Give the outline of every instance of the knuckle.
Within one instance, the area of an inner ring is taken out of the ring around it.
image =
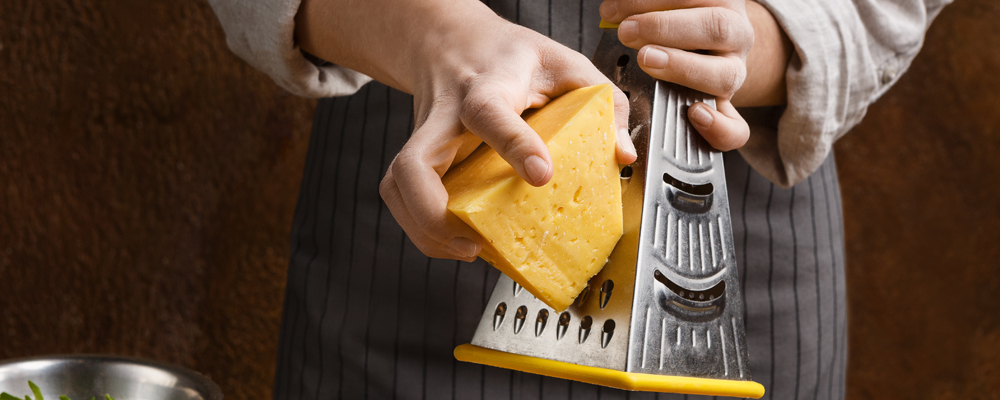
[[[441,258],[441,252],[436,246],[432,246],[425,243],[421,241],[413,241],[414,244],[425,256],[433,258]]]
[[[387,203],[390,201],[392,192],[391,191],[394,184],[393,179],[391,174],[386,174],[381,181],[379,185],[379,193],[381,198]]]
[[[733,30],[733,25],[732,16],[721,8],[712,8],[708,18],[706,22],[707,24],[706,30],[711,42],[720,44],[727,43],[731,40],[734,33]]]
[[[516,135],[506,140],[502,141],[498,146],[497,152],[506,158],[521,158],[523,153],[530,147],[528,138],[523,135]]]
[[[735,133],[729,137],[728,146],[727,150],[733,150],[737,149],[741,147],[745,144],[748,139],[749,135],[749,129],[746,127],[741,127],[740,131]]]
[[[395,184],[395,179],[402,177],[404,180],[410,170],[416,168],[416,165],[420,163],[420,153],[406,146],[397,154],[389,168],[389,173],[387,173],[380,186],[385,185],[386,190],[391,189]]]
[[[650,23],[644,23],[645,18],[640,17],[636,18],[638,30],[642,36],[644,32],[644,27],[647,32],[648,30],[648,35],[657,40],[665,39],[670,37],[671,25],[671,20],[667,13],[654,13]]]
[[[419,153],[411,148],[410,146],[404,146],[395,157],[391,165],[393,175],[398,176],[405,173],[407,168],[412,168],[411,166],[419,161]]]
[[[718,146],[720,150],[725,151],[735,150],[743,146],[747,141],[749,137],[749,127],[744,123],[740,123],[738,122],[731,132],[727,132],[720,137],[718,141]]]
[[[731,96],[738,91],[745,79],[746,71],[745,65],[739,61],[734,61],[726,64],[728,65],[724,70],[720,88],[724,94],[725,93]]]
[[[435,218],[429,215],[413,215],[416,222],[423,230],[423,232],[429,240],[442,242],[446,242],[452,236],[449,232],[447,224],[443,219]]]
[[[749,20],[744,20],[742,32],[743,32],[743,40],[742,45],[747,53],[752,48],[754,44],[756,39],[754,30],[752,25]]]
[[[468,92],[462,102],[460,116],[461,120],[468,126],[482,126],[487,123],[496,116],[496,111],[501,100],[496,92],[480,86]]]

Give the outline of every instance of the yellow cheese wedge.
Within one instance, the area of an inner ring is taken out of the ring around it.
[[[615,153],[614,119],[611,84],[605,84],[580,89],[566,93],[525,118],[527,122],[547,144],[554,164],[554,175],[550,182],[539,188],[526,183],[490,146],[483,145],[445,175],[442,180],[450,196],[448,209],[487,239],[480,256],[555,310],[562,311],[572,303],[591,277],[600,271],[622,234],[622,208],[620,178]]]

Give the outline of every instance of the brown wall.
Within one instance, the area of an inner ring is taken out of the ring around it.
[[[1000,3],[995,0],[965,0],[947,7],[928,32],[924,49],[902,80],[871,108],[863,123],[836,145],[842,187],[848,263],[849,307],[849,397],[856,399],[1000,399],[1000,155],[1000,14]]]
[[[0,2],[0,359],[41,354],[81,352],[135,355],[181,364],[210,374],[231,398],[269,398],[288,251],[287,236],[303,162],[314,103],[287,95],[227,51],[219,26],[205,2],[189,0],[64,0],[60,1],[10,0]],[[1000,5],[994,0],[965,0],[947,8],[931,29],[925,48],[906,77],[871,109],[864,123],[838,145],[847,236],[850,322],[850,399],[922,398],[1000,398],[1000,177],[1000,157],[994,157],[1000,137]]]

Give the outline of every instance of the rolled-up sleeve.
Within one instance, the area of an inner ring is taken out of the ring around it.
[[[328,97],[352,94],[371,80],[368,76],[333,64],[309,61],[296,44],[294,38],[294,20],[301,0],[210,0],[210,4],[224,29],[230,50],[254,67],[270,76],[278,85],[296,95],[306,97]]]
[[[882,95],[910,65],[923,43],[924,33],[936,15],[951,0],[757,0],[771,11],[794,45],[794,51],[786,71],[788,103],[775,124],[751,125],[751,139],[740,152],[756,170],[775,183],[787,187],[803,180],[818,168],[831,151],[834,142],[862,120],[869,105]]]

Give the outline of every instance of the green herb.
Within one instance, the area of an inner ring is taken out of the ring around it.
[[[36,384],[29,380],[28,383],[30,388],[32,392],[35,396],[37,400],[44,400],[40,390]],[[27,400],[27,396],[26,395],[26,400]]]
[[[28,383],[30,389],[35,396],[35,400],[45,400],[38,386],[29,380]],[[5,392],[1,392],[0,395],[0,400],[21,400],[21,399]],[[109,394],[104,394],[104,400],[114,400],[114,398]],[[59,396],[59,400],[71,400],[68,396],[63,395]],[[24,400],[32,400],[29,395],[25,395]],[[91,400],[95,400],[96,398],[92,396]]]

